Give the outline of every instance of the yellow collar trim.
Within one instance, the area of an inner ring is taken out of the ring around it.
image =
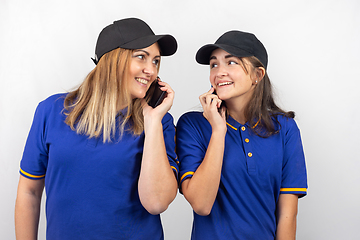
[[[233,129],[237,131],[237,128],[236,128],[228,123],[227,121],[226,123],[227,125]]]

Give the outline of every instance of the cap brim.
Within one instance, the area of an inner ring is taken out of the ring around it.
[[[209,65],[211,55],[214,50],[218,48],[222,49],[227,52],[237,57],[247,57],[252,56],[254,55],[242,49],[237,48],[229,45],[223,44],[207,44],[202,47],[197,51],[196,56],[196,61],[200,64]]]
[[[142,37],[131,41],[120,46],[119,47],[126,49],[138,49],[145,48],[150,46],[156,42],[158,42],[160,48],[160,52],[161,56],[168,56],[172,55],[176,52],[177,48],[177,44],[176,40],[173,36],[169,35],[149,35],[151,36]]]

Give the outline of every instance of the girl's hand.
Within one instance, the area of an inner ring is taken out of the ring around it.
[[[164,82],[160,81],[160,78],[159,81],[159,85],[161,86],[161,90],[166,92],[166,95],[162,103],[155,108],[150,107],[148,104],[145,100],[146,99],[142,99],[143,113],[145,122],[148,119],[159,120],[161,121],[163,117],[171,108],[173,103],[174,95],[175,94],[173,90],[170,86],[170,85]]]
[[[203,94],[199,97],[199,99],[204,111],[203,116],[208,120],[212,127],[213,132],[214,131],[218,130],[226,132],[227,129],[226,124],[226,119],[225,114],[226,110],[225,106],[220,108],[222,100],[219,99],[217,95],[213,94],[214,90],[213,86],[209,91]]]

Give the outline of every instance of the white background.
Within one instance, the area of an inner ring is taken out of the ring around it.
[[[102,28],[116,20],[128,17],[137,17],[146,21],[156,34],[171,33],[178,41],[179,47],[175,56],[163,58],[160,73],[162,80],[169,82],[177,94],[171,112],[176,122],[181,114],[192,109],[199,109],[198,96],[209,89],[209,68],[195,63],[194,56],[199,47],[207,43],[213,43],[223,32],[235,29],[252,32],[264,43],[269,55],[268,73],[274,85],[279,105],[288,110],[294,110],[297,115],[296,120],[301,130],[307,163],[309,188],[307,196],[299,201],[298,230],[297,239],[315,240],[324,239],[358,239],[360,220],[360,194],[359,113],[360,13],[360,2],[356,0],[334,0],[270,1],[266,0],[248,1],[236,0],[232,1],[192,0],[188,1],[148,0],[121,1],[69,0],[54,1],[44,0],[1,0],[0,5],[0,195],[0,239],[15,239],[14,228],[14,206],[19,175],[19,163],[35,109],[39,101],[55,93],[68,91],[77,86],[94,66],[92,61],[97,37]],[[167,240],[189,239],[192,221],[192,210],[180,193],[162,217],[165,235]],[[39,239],[45,239],[45,217],[43,206],[40,224]]]

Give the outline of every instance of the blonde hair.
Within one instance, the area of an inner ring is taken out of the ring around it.
[[[118,48],[103,55],[97,65],[87,76],[81,85],[75,90],[67,94],[64,103],[65,114],[67,115],[65,122],[68,125],[79,134],[84,134],[88,136],[98,138],[102,133],[103,137],[103,142],[110,142],[115,135],[117,126],[116,121],[119,104],[126,104],[127,110],[118,127],[120,132],[120,136],[122,136],[126,124],[130,123],[127,130],[131,131],[134,135],[139,135],[143,132],[144,126],[143,114],[142,113],[141,99],[132,99],[128,91],[127,82],[127,78],[132,55],[134,50]]]

